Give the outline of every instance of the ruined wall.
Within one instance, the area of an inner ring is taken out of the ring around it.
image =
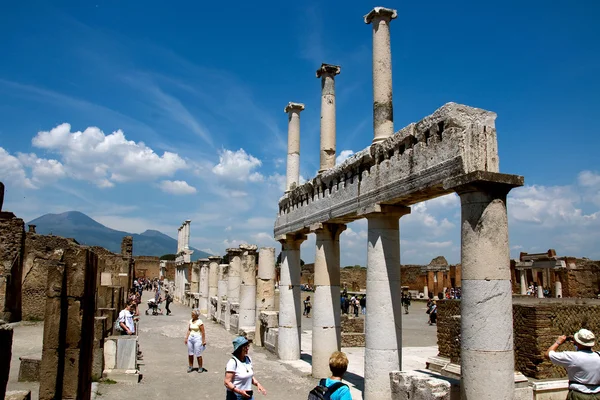
[[[164,278],[171,282],[175,282],[175,278],[176,268],[175,261],[167,261],[166,266],[165,274]]]
[[[566,258],[567,270],[561,272],[561,276],[563,284],[563,297],[567,297],[596,298],[600,291],[600,261],[594,261],[586,259],[582,259]]]
[[[553,299],[515,298],[513,302],[513,318],[515,361],[515,369],[528,377],[538,379],[566,377],[566,371],[561,367],[555,366],[549,361],[544,358],[544,353],[559,335],[572,335],[580,329],[585,328],[600,334],[600,300],[586,299]],[[439,355],[450,358],[453,363],[460,363],[460,300],[443,300],[437,302],[438,308],[438,319],[437,323]],[[567,344],[560,346],[559,351],[573,349],[572,344]]]
[[[159,257],[153,256],[137,256],[134,260],[136,275],[136,277],[145,277],[151,279],[158,278],[160,275],[160,261]]]
[[[421,271],[422,265],[401,265],[401,282],[402,286],[407,286],[409,290],[417,290],[422,293],[425,285],[425,278]]]
[[[20,321],[21,317],[22,272],[25,240],[24,221],[9,213],[1,213],[0,218],[0,319],[10,322]]]
[[[124,287],[126,293],[131,286],[129,284],[130,277],[129,279],[130,270],[129,259],[124,259],[122,255],[113,253],[106,249],[98,246],[92,246],[91,250],[98,255],[98,274],[105,272],[111,273],[111,285]]]

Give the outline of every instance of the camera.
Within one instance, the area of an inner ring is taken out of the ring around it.
[[[574,342],[574,337],[571,335],[569,335],[568,337],[567,335],[566,342],[574,343],[575,341]]]

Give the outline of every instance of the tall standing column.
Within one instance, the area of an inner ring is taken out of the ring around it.
[[[391,20],[397,18],[397,10],[380,7],[376,7],[364,17],[365,23],[372,24],[373,30],[373,93],[374,97],[373,110],[373,118],[374,136],[373,143],[378,143],[393,135],[394,131],[393,120],[392,85],[392,66],[390,36],[390,30],[389,25]]]
[[[247,332],[254,331],[256,316],[256,263],[257,245],[243,244],[239,246],[242,251],[241,283],[240,290],[239,326]]]
[[[400,246],[399,217],[410,213],[410,208],[401,206],[392,206],[376,205],[362,211],[368,221],[367,278],[368,305],[365,323],[366,341],[364,363],[364,400],[371,400],[388,398],[391,391],[389,376],[390,371],[401,370],[401,360],[402,336]]]
[[[514,396],[514,363],[513,338],[512,294],[506,197],[511,188],[523,185],[523,178],[518,176],[487,172],[475,172],[454,179],[444,184],[445,188],[454,190],[459,194],[461,201],[461,254],[462,276],[461,325],[461,400],[512,400]]]
[[[275,248],[271,247],[264,247],[259,250],[256,296],[256,320],[255,324],[256,328],[255,340],[255,344],[259,346],[263,346],[262,339],[260,313],[264,311],[275,311],[276,307],[275,302],[275,277],[276,273],[275,268],[276,261],[275,254]]]
[[[528,289],[526,281],[526,270],[522,269],[520,271],[519,269],[520,275],[520,294],[522,295],[526,295],[527,293],[527,289]]]
[[[191,230],[190,231],[191,225],[191,220],[186,220],[185,223],[185,230],[184,247],[186,250],[189,249],[189,242]]]
[[[341,310],[340,299],[340,234],[347,228],[343,224],[329,224],[314,224],[311,229],[316,235],[316,250],[314,276],[313,325],[312,348],[312,377],[320,377],[329,375],[329,357],[335,351],[339,351],[341,347],[341,333],[340,314]]]
[[[296,235],[288,234],[276,239],[282,244],[282,251],[281,272],[279,288],[280,292],[279,324],[278,333],[278,354],[280,359],[286,361],[296,360],[300,359],[301,320],[300,277],[301,279],[300,249],[301,243],[306,239],[306,235]]]
[[[322,96],[321,99],[321,114],[320,129],[321,133],[320,144],[320,166],[319,173],[335,166],[336,150],[336,114],[335,91],[335,76],[339,74],[341,70],[340,66],[332,65],[323,63],[320,68],[316,71],[316,77],[321,79]]]
[[[199,308],[202,315],[208,316],[209,300],[209,259],[199,259],[200,267],[199,292]]]
[[[209,265],[208,288],[208,296],[209,302],[210,318],[214,320],[216,319],[217,312],[218,298],[218,272],[219,262],[222,257],[214,256],[209,256]]]
[[[286,192],[293,190],[299,183],[300,159],[300,113],[305,108],[304,104],[291,102],[285,107],[284,112],[288,113],[288,144]]]
[[[238,324],[240,295],[241,275],[242,266],[241,259],[242,250],[238,248],[230,248],[226,250],[229,261],[227,291],[227,312],[225,318],[225,328],[237,334],[239,325]]]
[[[177,243],[177,254],[179,254],[181,252],[182,248],[182,227],[178,228]]]
[[[227,297],[228,279],[228,272],[229,264],[220,264],[218,267],[218,295],[216,315],[217,315],[217,322],[225,326],[225,317],[224,312],[226,308]]]

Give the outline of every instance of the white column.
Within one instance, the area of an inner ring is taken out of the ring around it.
[[[178,227],[177,245],[177,254],[179,254],[181,252],[182,248],[182,231],[181,226],[179,229]]]
[[[228,275],[228,264],[220,264],[218,267],[218,297],[216,314],[217,316],[217,322],[220,323],[225,320],[225,315],[223,315],[222,304],[223,302],[227,301],[227,289],[228,285],[227,281]]]
[[[522,269],[520,271],[519,269],[520,275],[520,294],[522,295],[526,295],[527,293],[527,288],[528,290],[526,279],[526,270]]]
[[[336,112],[335,89],[335,76],[341,72],[340,66],[327,64],[324,63],[316,72],[316,77],[321,79],[322,96],[321,97],[321,114],[320,129],[321,133],[320,150],[320,166],[319,173],[335,166],[336,150]]]
[[[373,110],[373,118],[374,136],[373,143],[378,143],[393,135],[394,131],[393,120],[392,85],[392,65],[389,23],[398,16],[396,10],[380,7],[376,7],[364,17],[365,23],[372,24],[373,30],[373,93],[374,97]]]
[[[209,265],[208,288],[208,305],[210,312],[209,312],[211,319],[216,319],[217,311],[217,307],[213,307],[213,301],[217,301],[218,305],[218,272],[219,262],[222,257],[214,256],[209,256]]]
[[[540,298],[544,298],[543,287],[540,283],[537,288],[537,297]]]
[[[459,195],[461,200],[461,254],[462,276],[461,325],[461,400],[514,400],[514,361],[513,338],[512,293],[506,197],[511,188],[522,185],[523,179],[512,175],[484,172],[476,172],[459,178],[445,184],[446,188],[454,189]]]
[[[190,229],[191,227],[191,220],[186,220],[185,223],[185,232],[184,247],[186,250],[189,249],[189,243],[191,231]]]
[[[244,329],[247,332],[255,330],[256,314],[256,255],[257,245],[241,244],[240,248],[242,252],[241,286],[240,287],[239,327]]]
[[[229,261],[227,288],[227,312],[225,318],[225,326],[227,330],[234,330],[236,335],[237,333],[236,327],[238,326],[237,321],[238,315],[235,310],[239,309],[240,295],[241,273],[242,266],[240,257],[242,252],[242,250],[238,248],[230,248],[226,250]]]
[[[312,358],[312,377],[321,377],[330,375],[329,358],[332,353],[341,349],[341,334],[340,315],[341,311],[340,298],[340,234],[347,228],[343,224],[316,224],[311,227],[311,231],[316,233],[316,248],[314,278],[314,285],[315,289],[313,303]]]
[[[263,346],[262,339],[263,339],[261,330],[260,313],[264,311],[276,311],[275,298],[275,277],[276,273],[275,268],[276,261],[275,252],[275,248],[271,247],[263,248],[259,249],[258,273],[257,275],[256,302],[255,345]]]
[[[389,372],[401,370],[402,326],[400,255],[400,244],[399,217],[410,213],[410,208],[399,206],[377,206],[364,210],[368,223],[367,271],[367,284],[368,302],[365,322],[366,340],[364,363],[364,400],[373,400],[389,398],[391,390]]]
[[[199,259],[200,267],[199,292],[199,307],[200,311],[203,315],[208,316],[209,300],[209,270],[208,259]]]
[[[425,284],[423,291],[425,300],[426,299],[427,299],[429,294],[428,290],[428,286],[426,285]]]
[[[287,168],[286,178],[287,176],[286,193],[294,189],[299,183],[300,159],[300,113],[305,108],[304,104],[290,102],[284,110],[288,115],[288,145]]]
[[[555,297],[558,298],[562,298],[562,283],[558,280],[556,280],[555,283]]]
[[[300,256],[300,245],[306,239],[306,235],[285,235],[277,239],[282,245],[282,255],[280,285],[279,284],[280,296],[278,342],[278,354],[280,359],[286,361],[296,360],[300,359],[301,321],[300,279],[301,275]]]

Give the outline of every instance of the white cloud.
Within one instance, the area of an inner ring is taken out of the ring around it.
[[[18,158],[24,166],[31,168],[33,180],[37,183],[49,183],[59,179],[65,177],[66,173],[63,164],[56,160],[39,158],[33,153],[26,154],[22,153],[18,153]]]
[[[170,152],[165,152],[160,156],[142,142],[128,141],[121,129],[106,136],[98,127],[90,127],[82,131],[71,132],[71,125],[66,122],[48,131],[41,131],[33,138],[32,143],[36,147],[54,152],[60,156],[63,167],[53,166],[56,174],[61,167],[65,173],[76,179],[90,181],[101,187],[111,187],[116,183],[141,180],[150,180],[161,177],[171,176],[177,171],[188,167],[185,161],[177,154]]]
[[[9,154],[4,148],[0,147],[0,171],[2,171],[2,178],[5,184],[11,184],[22,187],[33,189],[36,187],[27,176],[22,162],[16,157]]]
[[[244,181],[248,180],[252,182],[259,182],[264,180],[264,178],[260,173],[253,171],[262,165],[261,161],[251,155],[246,153],[244,149],[240,149],[234,152],[234,151],[224,149],[220,152],[219,159],[219,163],[212,168],[214,174],[226,180],[235,181]]]
[[[345,161],[351,156],[355,153],[351,150],[344,150],[340,152],[340,153],[336,158],[336,162],[335,160],[336,165],[342,164]]]
[[[581,186],[588,187],[599,187],[600,185],[600,174],[590,171],[586,171],[579,172],[578,178],[578,182]]]
[[[181,181],[179,180],[175,181],[163,180],[159,185],[160,189],[164,192],[176,195],[182,195],[193,194],[197,192],[196,188],[190,185],[185,181]]]

